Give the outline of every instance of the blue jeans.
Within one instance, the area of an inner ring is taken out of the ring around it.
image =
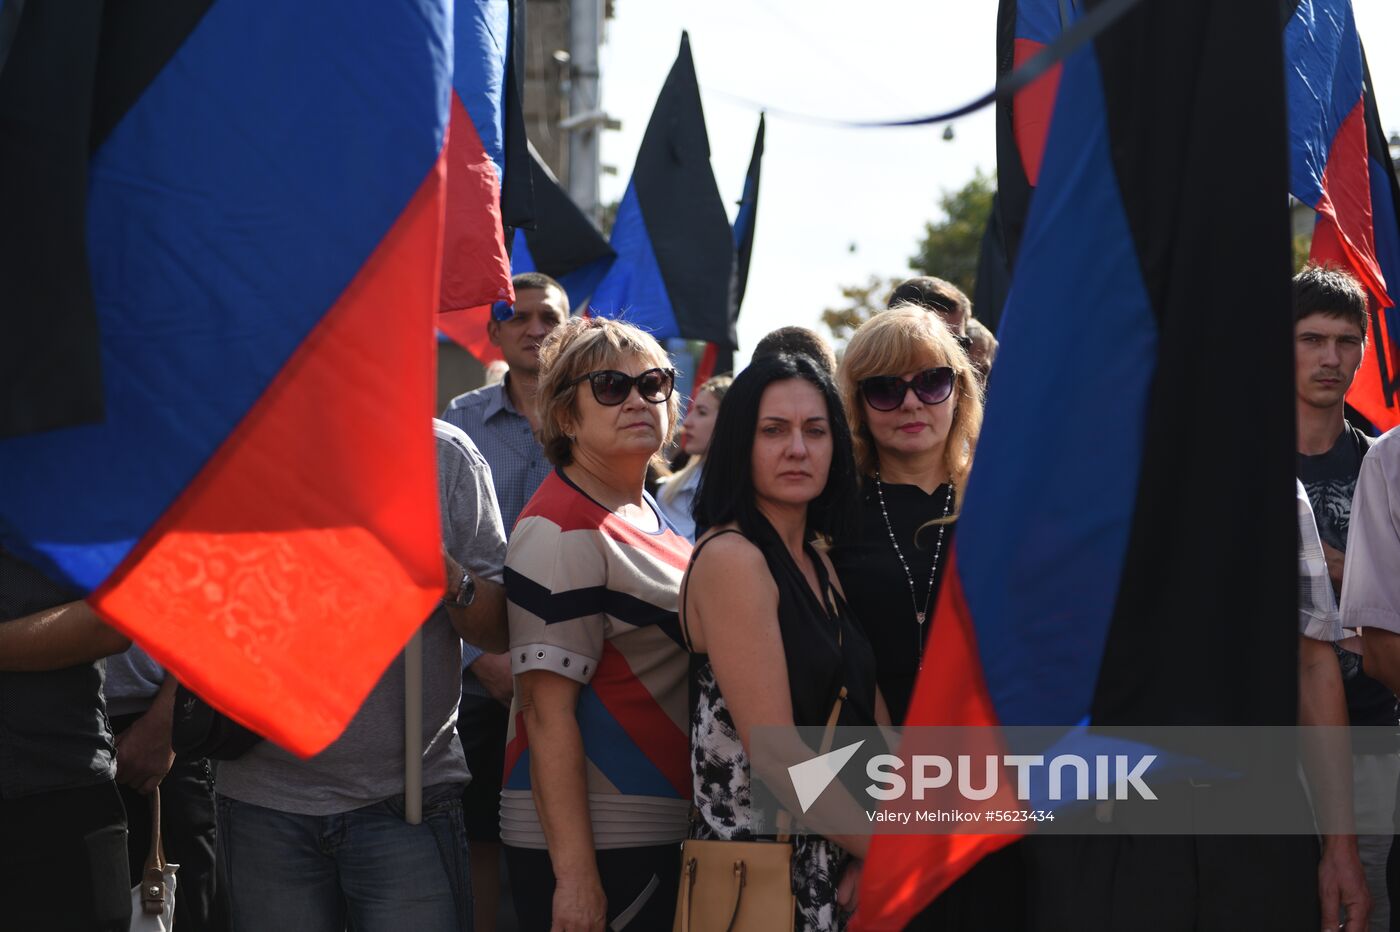
[[[278,811],[218,796],[218,824],[220,852],[229,889],[233,932],[262,932],[284,929],[300,932],[344,932],[348,924],[356,932],[470,932],[472,911],[460,785],[446,784],[424,788],[422,824],[404,823],[402,796],[348,812],[326,816],[307,816]]]

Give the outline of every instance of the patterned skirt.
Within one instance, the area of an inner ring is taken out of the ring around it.
[[[753,829],[749,762],[708,661],[696,667],[697,702],[691,717],[692,770],[694,799],[698,815],[689,834],[695,839],[749,841],[758,839]],[[846,919],[836,902],[837,886],[850,857],[846,851],[821,836],[794,835],[792,887],[797,903],[796,928],[799,932],[828,932],[845,929]]]

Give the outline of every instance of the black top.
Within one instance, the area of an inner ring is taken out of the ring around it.
[[[1297,454],[1297,475],[1304,485],[1313,510],[1321,541],[1345,553],[1350,520],[1351,504],[1363,458],[1373,439],[1344,421],[1344,428],[1330,449],[1319,455]],[[1398,720],[1396,699],[1389,689],[1362,671],[1362,657],[1335,647],[1341,665],[1350,723],[1355,726],[1395,726]]]
[[[0,672],[0,798],[11,798],[42,792],[80,787],[114,779],[113,745],[101,693],[104,665],[99,661],[54,671],[18,673]],[[81,598],[81,593],[51,581],[14,556],[0,548],[0,624]]]
[[[946,525],[937,572],[930,592],[929,579],[939,535],[939,526],[925,526],[944,515],[953,486],[942,484],[929,495],[914,485],[882,484],[890,522],[913,579],[914,592],[911,598],[910,584],[892,545],[881,509],[874,479],[864,482],[857,536],[849,540],[837,541],[829,554],[856,619],[870,640],[876,659],[878,684],[896,726],[905,720],[953,540],[955,525]],[[927,605],[927,619],[921,627],[916,621],[915,600],[922,611]]]
[[[825,726],[842,685],[848,692],[838,723],[844,726],[875,724],[876,662],[869,644],[840,595],[831,586],[825,564],[809,542],[803,548],[815,568],[822,591],[828,595],[825,602],[819,600],[777,533],[764,521],[763,533],[754,538],[742,535],[761,550],[778,590],[778,621],[785,655],[795,726]],[[692,672],[708,661],[708,654],[692,653]],[[712,538],[703,541],[692,553],[691,564]]]

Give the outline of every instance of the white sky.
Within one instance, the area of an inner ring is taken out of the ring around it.
[[[690,33],[710,138],[712,165],[732,219],[751,151],[759,114],[732,98],[732,94],[791,111],[865,120],[916,115],[949,109],[983,94],[994,82],[996,0],[726,0],[616,0],[616,18],[609,22],[601,58],[601,95],[604,108],[623,123],[621,131],[604,134],[601,159],[619,170],[601,181],[604,202],[621,198],[656,97],[678,49],[682,28]],[[820,310],[840,303],[839,285],[862,283],[871,275],[902,276],[926,221],[937,217],[939,193],[963,186],[977,168],[995,169],[995,133],[992,107],[955,123],[955,140],[943,141],[943,127],[876,130],[835,129],[803,124],[769,113],[757,232],[748,287],[739,323],[740,365],[763,333],[788,323],[819,326]],[[1400,129],[1400,57],[1383,52],[1385,37],[1400,34],[1400,5],[1393,0],[1352,0],[1362,39],[1372,51],[1370,64],[1387,133]]]

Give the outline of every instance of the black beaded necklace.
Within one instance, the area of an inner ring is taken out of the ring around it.
[[[948,525],[946,520],[951,514],[954,492],[951,485],[945,503],[943,517],[944,521],[938,525],[938,532],[930,574],[928,587],[922,609],[919,604],[914,581],[906,559],[897,541],[888,513],[883,493],[883,485],[880,473],[877,469],[875,476],[878,500],[891,544],[905,574],[910,593],[916,621],[920,628],[920,644],[922,648],[922,626],[925,624]]]

